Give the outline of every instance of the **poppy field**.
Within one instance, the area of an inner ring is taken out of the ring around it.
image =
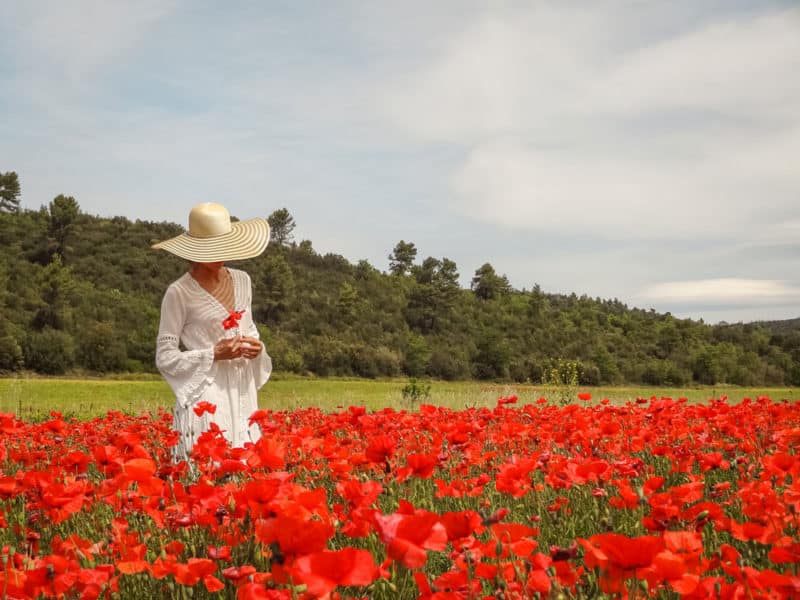
[[[56,412],[41,422],[22,421],[13,414],[0,414],[0,598],[217,598],[264,599],[361,598],[483,599],[562,598],[800,598],[800,459],[800,402],[773,401],[765,397],[729,402],[723,398],[700,404],[666,398],[641,398],[620,406],[581,394],[580,403],[561,406],[543,399],[500,398],[494,408],[453,409],[425,404],[413,411],[352,407],[331,413],[315,408],[287,411],[258,410],[252,417],[265,435],[244,449],[230,449],[215,427],[201,436],[189,463],[171,458],[177,439],[168,413],[128,415],[116,411],[91,420],[66,419]],[[195,411],[214,413],[214,405],[199,403]]]

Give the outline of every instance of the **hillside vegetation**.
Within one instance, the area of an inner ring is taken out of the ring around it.
[[[428,376],[445,379],[479,379],[541,382],[577,378],[583,384],[622,384],[672,385],[729,383],[743,385],[800,385],[800,327],[795,323],[713,325],[629,307],[618,301],[546,293],[539,288],[516,290],[486,262],[474,274],[471,289],[460,288],[457,264],[445,257],[418,260],[413,242],[399,242],[391,251],[390,272],[381,272],[364,260],[354,265],[340,255],[317,253],[310,241],[292,241],[293,219],[283,209],[270,215],[275,237],[264,256],[234,265],[251,273],[254,289],[254,314],[277,370],[320,375],[393,376]],[[186,271],[186,262],[150,248],[150,244],[182,232],[176,224],[83,215],[75,199],[61,196],[39,211],[0,212],[0,371],[27,369],[52,375],[72,371],[107,372],[154,370],[154,348],[161,297],[169,283]]]

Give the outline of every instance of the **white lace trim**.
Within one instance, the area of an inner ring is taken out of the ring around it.
[[[173,344],[177,346],[179,342],[179,338],[174,335],[160,335],[157,339],[157,345],[168,345]]]

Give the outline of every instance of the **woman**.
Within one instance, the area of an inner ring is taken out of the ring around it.
[[[174,424],[180,436],[176,454],[180,458],[188,457],[199,435],[208,429],[212,422],[219,426],[232,447],[242,447],[246,442],[256,442],[261,435],[258,426],[247,423],[250,416],[257,408],[257,390],[268,380],[272,369],[271,360],[264,348],[252,318],[252,291],[250,279],[246,272],[225,267],[225,261],[251,258],[260,255],[268,245],[270,229],[265,218],[232,223],[228,211],[219,204],[205,203],[194,207],[190,212],[188,232],[152,246],[192,261],[190,270],[169,286],[163,298],[155,364],[175,393]],[[213,413],[203,409],[203,400],[217,407]]]

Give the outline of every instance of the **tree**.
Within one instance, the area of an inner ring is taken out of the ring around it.
[[[40,330],[47,328],[58,330],[67,329],[72,323],[72,316],[75,309],[74,302],[76,285],[70,269],[64,266],[57,254],[51,263],[38,274],[38,287],[39,305],[33,316],[32,324],[35,329]]]
[[[53,253],[59,256],[63,261],[66,249],[66,241],[72,228],[74,222],[80,213],[80,207],[74,197],[68,196],[61,194],[52,201],[49,206],[49,222],[48,231],[52,244],[52,249]]]
[[[269,323],[277,323],[284,312],[290,304],[295,288],[295,279],[291,268],[282,254],[273,254],[265,257],[261,276],[256,278],[254,282],[256,290],[255,300],[253,308],[256,317],[260,320]]]
[[[471,281],[471,288],[477,297],[483,300],[489,300],[497,298],[509,292],[511,287],[505,275],[499,277],[490,263],[485,263],[480,268],[475,271],[475,275]]]
[[[442,325],[451,315],[461,291],[458,282],[458,273],[456,263],[444,257],[441,261],[432,257],[427,257],[420,266],[415,266],[412,271],[416,279],[416,283],[410,292],[406,312],[406,320],[409,325],[423,333],[428,333],[442,329]]]
[[[288,245],[293,239],[293,231],[296,225],[294,219],[286,208],[282,208],[275,211],[267,218],[270,226],[270,241],[280,246]]]
[[[17,173],[15,172],[8,172],[6,173],[0,173],[0,211],[15,212],[19,212],[19,198],[21,191]]]
[[[390,263],[389,270],[394,275],[405,275],[410,271],[417,254],[417,250],[415,246],[412,242],[407,242],[400,240],[394,248],[392,254],[388,256]]]
[[[473,362],[475,375],[478,379],[489,379],[504,378],[508,376],[508,368],[512,355],[511,348],[500,332],[490,329],[480,332],[476,345],[476,355]]]
[[[340,286],[338,297],[335,305],[338,318],[343,322],[347,324],[351,324],[355,321],[358,314],[359,298],[358,291],[349,282],[345,281]]]
[[[431,351],[424,337],[417,334],[411,333],[406,342],[404,350],[404,369],[407,374],[414,377],[423,375],[428,361],[431,355]]]
[[[542,291],[538,283],[536,283],[530,292],[527,310],[527,315],[535,322],[539,322],[545,313],[548,307],[548,301],[545,295]]]

